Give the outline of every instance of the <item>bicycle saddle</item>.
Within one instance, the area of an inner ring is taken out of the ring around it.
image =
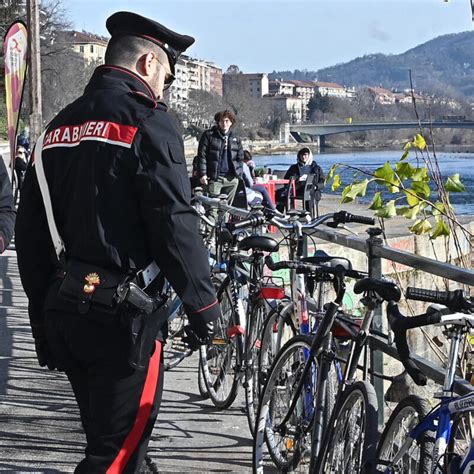
[[[278,250],[278,245],[277,241],[272,238],[264,236],[252,235],[241,240],[238,245],[239,249],[244,251],[254,249],[263,251],[274,252]]]
[[[343,266],[347,270],[352,270],[352,265],[350,261],[346,258],[330,256],[325,251],[319,250],[315,252],[314,256],[309,257],[305,257],[301,260],[304,262],[310,263],[318,265],[323,265],[335,268],[335,267],[339,266]]]
[[[401,297],[401,292],[396,284],[388,280],[378,279],[368,277],[357,281],[354,286],[354,293],[358,294],[362,293],[366,291],[375,291],[383,300],[390,301],[399,301]]]

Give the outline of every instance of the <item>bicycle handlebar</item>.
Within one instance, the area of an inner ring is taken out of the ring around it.
[[[411,317],[407,317],[402,314],[395,302],[390,301],[387,306],[387,314],[390,326],[394,334],[394,341],[401,361],[407,372],[416,384],[422,386],[427,384],[427,376],[421,371],[417,365],[412,359],[410,355],[410,351],[407,340],[407,330],[410,329],[422,327],[439,323],[443,314],[451,311],[448,309],[444,310],[433,310],[418,316]]]
[[[467,310],[471,310],[474,308],[473,303],[465,298],[463,289],[448,291],[441,291],[424,289],[422,288],[408,287],[406,291],[406,298],[408,299],[440,304],[441,304],[447,307],[453,312]]]
[[[315,264],[297,261],[286,261],[274,262],[271,256],[267,256],[265,259],[265,263],[270,270],[275,271],[283,269],[294,269],[298,273],[312,273],[318,275],[323,275],[327,274],[338,275],[342,273],[348,277],[360,279],[367,275],[356,270],[344,268],[341,264],[334,267],[326,266],[323,264]]]

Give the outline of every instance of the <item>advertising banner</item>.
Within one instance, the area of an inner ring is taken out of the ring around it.
[[[17,21],[10,26],[4,38],[3,48],[5,65],[5,82],[6,102],[8,133],[8,137],[10,149],[10,161],[13,173],[14,160],[16,149],[16,136],[25,80],[27,64],[27,31],[26,26],[22,21]]]

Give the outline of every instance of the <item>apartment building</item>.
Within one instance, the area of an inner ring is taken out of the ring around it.
[[[256,98],[261,98],[269,93],[269,82],[267,74],[263,73],[257,73],[247,74],[241,73],[233,74],[225,73],[223,76],[223,88],[224,96],[231,88],[238,87],[247,90],[250,96]]]
[[[72,30],[70,31],[62,31],[57,34],[57,41],[65,43],[70,45],[74,51],[81,55],[86,62],[96,62],[103,63],[108,42],[108,38],[100,36],[84,31],[80,32]]]
[[[306,114],[306,106],[302,98],[288,95],[268,95],[263,98],[270,102],[274,114],[291,123],[300,123],[303,121]]]

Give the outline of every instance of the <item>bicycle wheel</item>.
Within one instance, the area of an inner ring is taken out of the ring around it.
[[[188,322],[183,306],[179,298],[175,297],[170,304],[171,310],[171,315],[168,320],[168,334],[164,348],[164,368],[166,371],[178,365],[186,357],[191,354],[191,350],[183,343],[184,329]]]
[[[448,455],[448,466],[452,469],[447,472],[459,472],[461,462],[469,451],[471,446],[471,442],[474,438],[474,412],[465,412],[463,413],[458,413],[454,415],[448,447],[447,451]]]
[[[410,395],[401,401],[395,408],[390,417],[382,434],[377,450],[377,464],[382,472],[389,465],[396,455],[405,441],[409,433],[417,424],[423,420],[430,410],[429,406],[426,401],[415,395]],[[430,432],[425,432],[420,439],[415,439],[410,448],[400,460],[393,468],[397,473],[414,474],[430,473],[432,463],[433,439]]]
[[[202,373],[202,368],[200,363],[198,363],[198,385],[199,393],[203,399],[208,399],[209,397],[209,393],[205,384],[205,382]]]
[[[307,472],[311,441],[311,436],[318,365],[316,359],[308,360],[312,337],[299,335],[287,342],[278,355],[273,364],[260,398],[253,448],[253,466],[254,472],[271,472],[275,465],[280,472],[301,469],[301,472]],[[300,380],[306,374],[301,390],[297,390]],[[293,411],[289,414],[289,408],[294,405]],[[303,369],[309,364],[307,372]]]
[[[215,406],[220,409],[228,408],[236,398],[238,389],[238,372],[237,338],[242,337],[241,333],[232,331],[235,325],[235,312],[229,285],[229,280],[225,280],[218,292],[218,298],[221,308],[222,317],[215,324],[215,333],[213,339],[210,344],[201,346],[200,351],[200,362],[203,378],[209,397]]]
[[[337,412],[328,445],[325,451],[322,464],[324,473],[348,473],[355,474],[365,472],[373,472],[375,454],[378,430],[377,405],[377,399],[373,386],[364,381],[359,381],[347,388],[336,408]]]
[[[264,385],[272,364],[278,353],[285,343],[297,335],[297,331],[294,325],[291,317],[294,310],[294,304],[288,302],[280,308],[272,310],[267,316],[263,326],[259,352],[258,355],[259,391],[260,392]]]
[[[260,379],[258,367],[258,363],[263,327],[267,312],[264,300],[259,300],[254,305],[248,321],[248,331],[246,339],[245,374],[245,379],[244,384],[245,390],[246,412],[250,431],[253,436],[254,431],[256,415],[258,408],[258,402],[260,391]]]

